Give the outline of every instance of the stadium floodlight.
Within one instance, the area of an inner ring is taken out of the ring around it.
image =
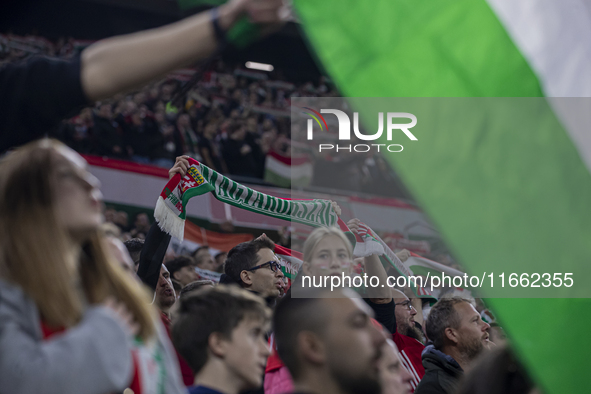
[[[274,70],[274,69],[273,65],[255,62],[247,61],[245,64],[246,68],[270,72]]]

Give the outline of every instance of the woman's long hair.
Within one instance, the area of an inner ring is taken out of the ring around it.
[[[155,315],[150,306],[150,299],[138,281],[133,280],[107,252],[98,228],[83,243],[80,261],[75,261],[75,257],[71,252],[71,241],[67,230],[61,225],[56,214],[54,196],[58,193],[51,181],[59,149],[69,149],[58,141],[45,139],[30,143],[7,155],[0,163],[0,277],[18,285],[36,304],[44,321],[55,327],[72,327],[80,321],[86,302],[93,304],[101,303],[109,296],[113,296],[127,307],[140,327],[139,336],[146,341],[155,334]]]

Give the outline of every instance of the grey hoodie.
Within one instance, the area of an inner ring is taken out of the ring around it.
[[[79,324],[44,342],[38,310],[34,302],[18,287],[0,279],[0,394],[105,394],[124,390],[130,382],[132,375],[132,337],[108,308],[101,306],[91,306],[86,309]],[[178,364],[168,340],[163,332],[163,328],[158,325],[158,337],[165,350],[165,364],[167,372],[165,387],[166,393],[180,394],[185,392],[178,370]]]
[[[425,374],[416,389],[414,394],[452,394],[456,392],[459,381],[463,374],[463,370],[457,362],[450,356],[438,350],[431,344],[422,351],[422,362],[425,369]]]

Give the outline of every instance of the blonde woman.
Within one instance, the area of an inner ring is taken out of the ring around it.
[[[353,248],[345,233],[337,227],[321,227],[316,229],[308,236],[303,248],[303,260],[302,269],[298,277],[309,276],[313,279],[305,284],[314,283],[319,284],[321,279],[324,288],[324,278],[327,277],[326,287],[331,288],[331,277],[335,276],[342,280],[343,276],[353,279],[354,275]],[[391,302],[390,288],[386,285],[387,279],[387,274],[379,259],[379,255],[371,255],[362,259],[366,274],[368,278],[373,276],[378,278],[378,287],[367,286],[361,296],[369,298],[375,303],[381,304]],[[356,233],[359,227],[360,219],[352,219],[347,224],[351,231]]]
[[[99,232],[101,221],[101,196],[96,179],[86,169],[86,163],[82,157],[59,142],[45,139],[30,143],[7,155],[0,163],[0,383],[0,393],[19,394],[23,393],[100,394],[121,391],[130,386],[143,393],[182,393],[183,387],[178,378],[177,365],[168,343],[163,339],[157,318],[139,281],[132,279],[110,255]],[[149,366],[160,373],[153,376],[143,373]]]

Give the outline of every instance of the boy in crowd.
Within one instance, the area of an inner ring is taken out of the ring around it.
[[[270,350],[265,337],[269,327],[271,312],[260,297],[236,287],[220,285],[216,287],[206,287],[181,299],[176,318],[172,328],[172,339],[175,347],[189,364],[195,373],[195,386],[188,389],[190,394],[237,394],[244,390],[255,389],[261,386],[263,373]]]

